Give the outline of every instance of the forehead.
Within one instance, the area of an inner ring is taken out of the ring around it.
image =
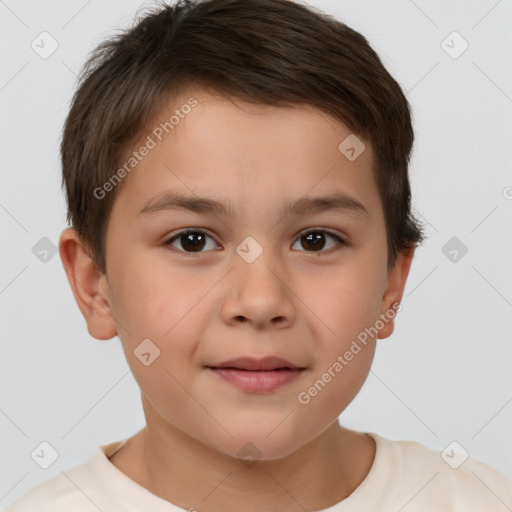
[[[137,163],[130,172],[116,200],[115,209],[123,209],[125,215],[135,215],[154,198],[167,192],[215,198],[224,203],[232,213],[257,215],[262,209],[281,211],[283,203],[289,204],[295,199],[311,195],[318,196],[333,192],[342,192],[362,203],[372,218],[382,213],[372,169],[373,156],[370,144],[354,134],[339,120],[309,105],[277,106],[250,103],[202,89],[189,89],[176,96],[165,105],[143,131],[140,140],[131,146],[124,156],[125,162],[137,152]]]

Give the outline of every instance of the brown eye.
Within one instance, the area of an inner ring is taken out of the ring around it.
[[[217,248],[217,245],[209,235],[201,231],[183,231],[177,234],[164,243],[164,245],[171,245],[179,250],[183,252],[197,253],[202,251],[207,245],[207,239],[211,239],[213,242],[213,248]],[[176,247],[175,243],[178,243],[182,248]]]
[[[308,232],[301,235],[298,240],[301,246],[308,252],[326,252],[322,250],[327,246],[326,238],[334,239],[337,243],[335,243],[326,249],[329,249],[338,245],[344,245],[345,243],[339,236],[333,233],[323,230],[313,230]]]

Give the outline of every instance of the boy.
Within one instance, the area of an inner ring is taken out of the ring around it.
[[[92,336],[103,341],[118,335],[140,390],[147,426],[131,438],[98,448],[90,460],[39,485],[13,504],[7,512],[157,511],[399,511],[511,511],[512,484],[490,466],[471,458],[454,470],[436,452],[412,441],[390,441],[376,434],[351,431],[339,425],[338,417],[358,393],[370,370],[377,339],[391,336],[416,245],[423,240],[422,229],[411,213],[408,164],[413,138],[408,102],[363,36],[341,23],[289,0],[209,0],[201,2],[183,1],[146,16],[133,29],[102,45],[88,63],[65,125],[62,146],[63,177],[72,227],[62,232],[59,250],[72,290]]]

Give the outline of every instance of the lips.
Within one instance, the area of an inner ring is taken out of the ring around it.
[[[218,363],[206,366],[207,370],[216,377],[244,391],[253,393],[272,392],[285,385],[294,381],[302,372],[305,368],[299,367],[284,359],[272,356],[259,359],[244,357]]]
[[[284,369],[292,369],[294,370],[303,369],[282,358],[273,356],[270,356],[259,359],[244,357],[230,360],[206,366],[209,368],[220,369],[233,369],[251,371],[268,371]]]

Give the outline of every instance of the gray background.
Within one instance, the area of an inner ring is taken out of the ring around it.
[[[491,464],[512,479],[512,233],[512,170],[510,152],[512,137],[511,1],[356,1],[310,0],[309,4],[336,16],[364,34],[404,89],[413,108],[416,136],[411,172],[414,208],[426,224],[428,240],[416,252],[394,335],[379,342],[373,370],[361,392],[341,417],[343,425],[392,438],[415,440],[440,451],[455,439],[470,455]],[[0,0],[1,66],[0,70],[1,148],[0,228],[2,235],[0,286],[1,338],[0,387],[0,509],[37,484],[67,468],[85,461],[97,446],[130,436],[145,425],[138,388],[128,369],[118,338],[101,342],[90,337],[72,294],[58,255],[40,253],[49,241],[55,245],[65,225],[65,204],[60,188],[58,149],[62,127],[80,68],[92,47],[119,27],[129,25],[142,1],[30,1]],[[44,470],[29,455],[45,440],[59,452],[58,460]],[[46,31],[59,43],[56,51],[45,60],[30,47],[33,40],[42,47],[40,33]],[[463,41],[452,36],[442,43],[455,30],[470,46],[455,59]],[[458,249],[456,262],[448,253]],[[469,249],[462,257],[461,243]]]

